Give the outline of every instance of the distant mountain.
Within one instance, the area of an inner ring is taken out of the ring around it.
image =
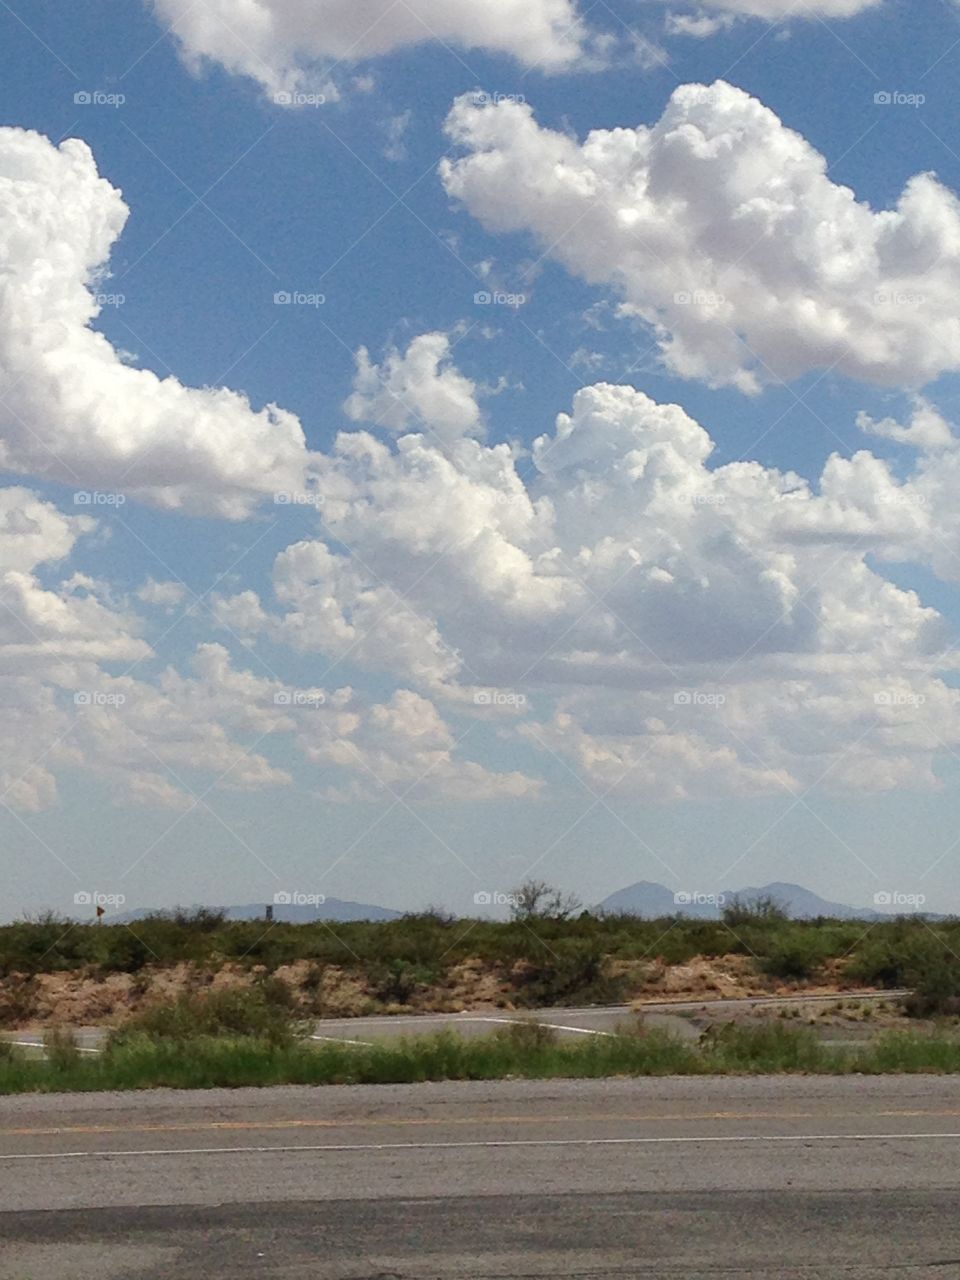
[[[751,902],[763,897],[772,898],[784,906],[792,917],[800,919],[824,916],[846,919],[872,919],[881,914],[876,908],[858,908],[824,899],[809,889],[789,882],[773,882],[761,887],[747,887],[736,892],[727,891],[726,896],[728,902],[734,895],[742,901]]]
[[[898,913],[897,903],[893,902],[885,911],[874,908],[859,908],[827,900],[802,886],[786,882],[773,882],[760,887],[752,886],[715,895],[692,891],[675,893],[659,883],[642,881],[613,893],[598,905],[606,911],[627,913],[650,918],[679,914],[695,918],[718,919],[724,904],[728,904],[735,898],[748,903],[763,897],[775,899],[793,917],[799,919],[826,916],[843,919],[873,920]],[[907,913],[912,909],[901,905],[899,912]]]
[[[383,921],[399,918],[403,913],[385,907],[348,901],[330,897],[321,903],[309,905],[296,903],[284,904],[273,904],[273,917],[276,922],[301,924],[318,922]],[[223,907],[229,920],[249,920],[264,919],[266,911],[264,902]],[[161,909],[144,908],[117,915],[108,915],[107,923],[130,923],[156,913]]]
[[[680,904],[675,893],[659,883],[641,881],[612,894],[599,904],[601,908],[609,912],[632,914],[649,918],[656,918],[673,915],[681,912],[685,915],[700,918],[718,918],[719,910],[715,905],[696,901]]]

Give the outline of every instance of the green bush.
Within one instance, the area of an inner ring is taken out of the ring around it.
[[[82,1056],[73,1034],[69,1029],[54,1027],[47,1030],[43,1040],[46,1059],[52,1072],[63,1074],[74,1072]]]
[[[955,930],[935,928],[919,921],[897,921],[887,932],[870,938],[854,959],[851,970],[861,980],[889,988],[910,987],[912,991],[905,1001],[905,1009],[911,1016],[920,1017],[960,1014],[960,943]]]
[[[548,946],[548,955],[537,964],[530,964],[517,975],[518,989],[516,997],[517,1002],[527,1007],[597,1003],[616,1003],[623,998],[623,983],[608,975],[606,959],[602,950],[591,942],[569,941]]]
[[[801,927],[776,933],[770,942],[767,951],[759,957],[761,970],[771,976],[788,980],[804,980],[824,964],[830,953],[830,941],[815,930]]]
[[[395,959],[386,964],[377,965],[367,972],[373,996],[386,1004],[407,1005],[420,992],[432,985],[436,980],[436,973],[422,965],[411,964],[403,960]]]
[[[746,925],[757,924],[777,926],[789,921],[789,915],[784,905],[769,895],[762,895],[751,899],[745,899],[735,896],[722,909],[721,916],[723,923],[730,928],[736,929]]]
[[[20,975],[13,975],[6,978],[0,978],[0,1027],[16,1026],[30,1019],[36,1011],[38,992],[37,978]]]
[[[746,1026],[730,1022],[712,1028],[701,1037],[702,1052],[709,1069],[727,1071],[772,1072],[791,1071],[817,1071],[825,1068],[830,1054],[811,1027],[789,1026],[780,1022]]]
[[[293,1000],[289,987],[279,979],[272,978],[248,989],[232,989],[185,994],[174,1000],[149,1004],[110,1036],[110,1045],[115,1048],[137,1038],[180,1044],[200,1038],[247,1038],[259,1040],[275,1047],[289,1046],[295,1042],[299,1028],[293,1009]]]
[[[913,1017],[928,1017],[960,1014],[960,959],[951,953],[939,950],[922,959],[909,974],[910,982],[914,989],[904,1002],[906,1012]]]

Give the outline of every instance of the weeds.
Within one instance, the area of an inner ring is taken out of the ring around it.
[[[129,1042],[148,1041],[176,1046],[205,1040],[246,1038],[276,1048],[291,1047],[297,1038],[298,1027],[289,986],[273,976],[246,991],[236,989],[184,994],[174,1001],[152,1003],[130,1018],[122,1028],[112,1033],[109,1044],[112,1050],[120,1048]]]
[[[745,1027],[728,1024],[694,1045],[661,1031],[630,1027],[615,1035],[568,1040],[530,1024],[518,1023],[486,1038],[467,1039],[450,1032],[369,1046],[295,1041],[277,1044],[255,1035],[198,1035],[186,1040],[159,1038],[141,1030],[113,1041],[101,1057],[82,1056],[64,1041],[46,1061],[31,1060],[12,1049],[0,1051],[0,1094],[34,1091],[264,1086],[284,1084],[368,1084],[452,1080],[490,1080],[512,1077],[547,1079],[712,1074],[959,1072],[960,1042],[945,1036],[893,1031],[858,1049],[838,1048],[820,1043],[808,1028],[775,1024]]]

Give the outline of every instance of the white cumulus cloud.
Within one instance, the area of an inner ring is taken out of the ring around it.
[[[128,212],[119,192],[100,176],[88,145],[72,138],[57,146],[38,133],[3,127],[0,131],[0,465],[10,471],[39,475],[83,489],[117,490],[165,508],[237,518],[248,514],[262,497],[278,491],[302,489],[308,457],[300,424],[293,415],[273,406],[255,412],[245,397],[226,388],[191,389],[176,379],[129,367],[103,335],[91,326],[99,311],[97,296],[112,246],[122,231]]]
[[[306,540],[286,549],[275,562],[273,608],[248,592],[223,603],[228,615],[256,618],[258,631],[325,660],[392,674],[438,703],[494,724],[535,750],[559,756],[600,787],[618,784],[656,800],[711,793],[798,792],[816,783],[856,791],[936,786],[936,755],[960,747],[955,692],[942,677],[957,666],[945,621],[916,595],[885,579],[876,562],[945,556],[943,526],[951,504],[928,472],[949,477],[960,449],[921,456],[914,473],[901,483],[885,462],[869,453],[830,459],[818,484],[747,461],[712,467],[710,435],[678,406],[659,404],[632,387],[600,384],[578,391],[571,411],[532,447],[533,476],[524,484],[511,448],[463,438],[445,449],[418,433],[385,444],[365,432],[343,433],[319,473],[318,496],[331,543]]]
[[[377,0],[359,5],[348,0],[232,0],[205,0],[199,4],[184,4],[182,0],[152,0],[159,19],[172,30],[188,63],[196,65],[210,59],[233,73],[252,78],[273,94],[290,94],[318,87],[330,90],[328,75],[336,63],[349,65],[423,43],[436,42],[461,50],[476,49],[510,55],[524,64],[550,72],[572,66],[582,59],[589,41],[572,0],[452,0]]]
[[[823,368],[884,385],[917,387],[960,365],[960,201],[929,172],[911,177],[894,209],[875,211],[828,176],[825,158],[758,100],[722,80],[710,86],[690,84],[677,88],[656,125],[593,131],[583,141],[539,125],[529,105],[507,101],[480,106],[470,94],[457,100],[447,120],[447,133],[466,154],[440,165],[445,188],[491,231],[532,233],[551,256],[583,280],[615,290],[623,313],[652,327],[667,367],[683,377],[755,391],[764,383]]]

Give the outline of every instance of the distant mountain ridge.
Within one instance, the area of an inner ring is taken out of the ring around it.
[[[782,905],[791,917],[801,919],[822,916],[844,919],[876,920],[888,916],[922,911],[922,907],[908,902],[900,902],[894,894],[888,894],[889,902],[868,907],[855,907],[825,899],[805,887],[787,882],[775,882],[712,894],[689,891],[675,892],[656,882],[641,881],[614,892],[598,905],[606,911],[626,913],[651,918],[678,914],[700,919],[719,919],[724,905],[735,899],[744,902],[753,902],[764,897],[772,898]]]
[[[707,920],[720,918],[723,908],[735,898],[742,902],[753,902],[763,897],[772,898],[793,918],[804,919],[820,916],[842,919],[875,920],[918,911],[934,919],[941,918],[915,904],[899,901],[896,895],[886,895],[891,901],[868,907],[857,907],[828,900],[802,886],[788,882],[772,882],[762,886],[750,886],[715,894],[693,890],[676,892],[657,882],[640,881],[611,894],[596,906],[607,912],[633,914],[647,919],[678,915]],[[330,897],[321,902],[299,902],[298,895],[290,894],[291,902],[273,902],[273,919],[279,923],[351,922],[360,921],[382,922],[400,918],[404,913],[384,906],[356,902]],[[230,920],[264,920],[266,913],[266,903],[249,903],[222,908]],[[171,908],[142,908],[107,917],[109,923],[130,923]]]

